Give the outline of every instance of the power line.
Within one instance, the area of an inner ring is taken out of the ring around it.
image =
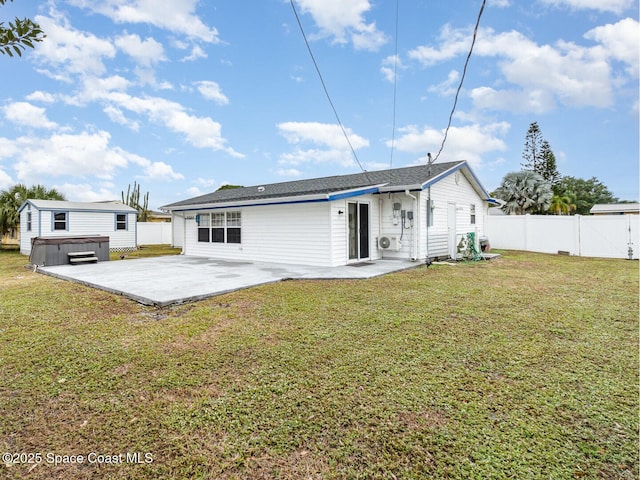
[[[294,0],[290,0],[290,3],[307,48],[316,70],[327,98],[344,136],[350,148],[356,162],[363,172],[368,182],[372,182],[366,170],[365,170],[360,162],[353,146],[349,139],[348,135],[340,119],[336,109],[332,101],[322,75],[309,44],[306,35],[294,4]]]
[[[447,139],[448,133],[451,126],[452,120],[457,104],[459,95],[466,75],[467,67],[471,57],[476,39],[480,21],[486,4],[486,0],[483,0],[477,19],[473,34],[471,46],[465,62],[461,79],[456,92],[453,106],[449,118],[442,143],[438,152],[433,160],[434,162],[437,160],[444,148],[445,143]]]

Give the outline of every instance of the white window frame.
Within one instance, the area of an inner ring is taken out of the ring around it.
[[[54,231],[69,231],[69,211],[52,211],[51,214],[51,230]],[[59,223],[63,221],[61,220],[56,220],[56,215],[58,215],[59,214],[63,214],[65,215],[64,224],[65,228],[63,229],[57,229],[56,227],[56,223]]]
[[[114,227],[115,231],[121,231],[119,230],[128,231],[128,214],[119,213],[115,213],[114,216]],[[118,218],[120,216],[124,216],[124,221],[119,221]],[[119,228],[117,227],[123,223],[124,227],[125,228]]]
[[[240,210],[205,213],[197,214],[198,242],[205,243],[230,244],[242,244],[242,215]],[[229,229],[240,229],[240,242],[229,242],[229,237],[228,233]],[[208,241],[200,240],[200,230],[205,228],[209,230]],[[222,236],[221,241],[214,241],[214,230],[219,235],[222,230]]]

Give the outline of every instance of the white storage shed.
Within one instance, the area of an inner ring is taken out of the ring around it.
[[[77,202],[31,199],[23,203],[19,209],[20,221],[20,252],[28,256],[31,252],[32,239],[36,237],[66,237],[99,236],[109,237],[109,246],[111,251],[120,251],[135,250],[137,245],[137,210],[124,204],[116,202]]]

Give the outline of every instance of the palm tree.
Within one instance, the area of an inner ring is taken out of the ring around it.
[[[577,207],[576,206],[573,199],[568,195],[553,195],[552,199],[550,204],[549,211],[557,215],[569,214],[575,211]]]
[[[55,189],[49,189],[42,185],[37,185],[29,187],[23,184],[18,184],[6,190],[0,191],[0,237],[17,230],[19,222],[18,208],[28,199],[65,200],[64,195]]]
[[[512,172],[505,175],[499,188],[494,192],[494,196],[506,202],[501,208],[507,213],[521,215],[527,213],[537,213],[546,211],[549,207],[553,195],[550,182],[546,181],[542,176],[535,172],[523,170],[519,172]]]

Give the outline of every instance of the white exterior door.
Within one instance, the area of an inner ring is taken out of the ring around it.
[[[350,261],[366,259],[370,257],[369,246],[369,203],[349,202],[348,207],[348,257]]]

